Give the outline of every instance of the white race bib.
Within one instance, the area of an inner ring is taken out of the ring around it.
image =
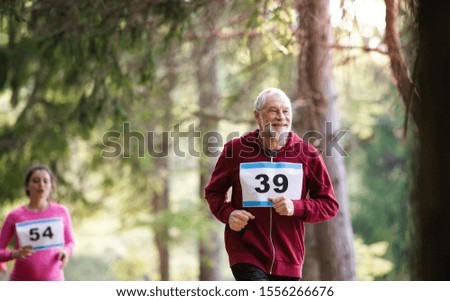
[[[269,207],[274,206],[272,202],[268,201],[268,198],[272,198],[284,196],[292,200],[300,200],[302,191],[303,171],[302,164],[297,163],[277,162],[255,162],[251,163],[240,163],[240,181],[242,189],[242,195],[243,207]]]
[[[64,246],[64,227],[63,223],[62,218],[50,218],[17,223],[16,225],[16,229],[19,241],[19,245],[22,247],[30,244],[33,248],[33,250],[38,250]]]

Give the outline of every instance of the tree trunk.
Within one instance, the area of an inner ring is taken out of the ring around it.
[[[155,166],[158,171],[158,175],[160,176],[161,186],[161,191],[153,191],[152,203],[153,211],[154,215],[163,214],[168,209],[169,201],[169,183],[167,166],[168,166],[168,157],[155,158]],[[168,227],[166,221],[154,227],[154,240],[157,248],[159,259],[159,266],[160,280],[167,281],[170,279],[169,268],[169,248],[167,243],[168,239]]]
[[[390,60],[391,67],[394,77],[396,80],[397,88],[408,110],[409,111],[411,94],[412,83],[409,76],[407,66],[405,62],[400,41],[398,22],[398,0],[385,0],[386,10],[386,14],[385,21],[386,19],[385,41],[388,49],[388,53]]]
[[[169,159],[170,141],[163,136],[155,139],[155,141],[161,141],[160,147],[152,146],[162,154],[168,155],[153,158],[155,174],[150,181],[158,181],[158,184],[153,192],[152,203],[153,214],[163,216],[169,210],[170,188],[170,176]],[[160,90],[163,91],[162,100],[164,108],[163,128],[170,129],[172,125],[172,109],[174,101],[171,95],[177,84],[176,63],[173,58],[178,49],[173,42],[169,48],[167,54],[168,58],[163,61],[167,71],[165,75],[165,79],[160,83]],[[168,241],[169,237],[169,222],[162,217],[163,221],[154,227],[154,239],[158,251],[159,261],[160,280],[165,281],[170,280],[170,270],[169,261],[170,257]]]
[[[345,152],[337,147],[333,152],[333,144],[340,141],[332,141],[341,134],[337,108],[337,94],[333,75],[332,56],[330,47],[333,37],[329,11],[329,0],[297,0],[296,7],[300,16],[300,29],[298,35],[301,51],[299,58],[298,97],[294,104],[296,117],[294,119],[294,129],[305,138],[318,138],[319,143],[318,148],[323,151],[322,155],[329,172],[340,208],[338,214],[333,220],[323,223],[307,226],[307,231],[313,234],[305,237],[311,241],[305,241],[306,247],[305,267],[303,276],[304,280],[355,280],[355,263],[353,247],[353,234],[348,203],[348,198],[344,160]]]
[[[448,194],[448,186],[450,182],[450,143],[448,138],[450,129],[450,92],[448,78],[448,73],[450,69],[450,24],[449,20],[450,12],[450,1],[434,1],[420,0],[412,3],[417,3],[418,40],[419,40],[414,78],[420,96],[413,99],[411,111],[418,129],[418,149],[414,155],[414,170],[415,174],[412,199],[413,205],[413,216],[412,220],[415,227],[413,234],[414,245],[412,249],[414,258],[412,266],[412,276],[414,280],[450,280],[450,245],[446,239],[450,230],[450,225],[448,221],[450,214],[450,205]]]
[[[206,228],[206,233],[200,234],[199,247],[200,271],[199,280],[221,280],[220,266],[221,258],[221,245],[218,230],[214,226],[216,222],[204,200],[204,188],[207,184],[214,168],[215,162],[212,158],[214,157],[211,151],[208,147],[208,139],[211,138],[211,143],[217,137],[218,131],[218,120],[210,117],[217,115],[219,95],[217,83],[216,40],[214,34],[207,34],[203,36],[210,37],[198,42],[196,49],[197,69],[196,73],[199,93],[199,107],[201,110],[199,124],[199,128],[201,135],[201,152],[199,164],[200,173],[199,194],[202,201],[200,206],[203,212],[208,216],[209,224]],[[208,4],[202,20],[201,25],[208,33],[213,33],[216,28],[216,22],[221,6],[220,2],[215,1]]]

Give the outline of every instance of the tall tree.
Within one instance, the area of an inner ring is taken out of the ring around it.
[[[295,103],[297,117],[294,120],[294,128],[305,137],[308,131],[314,131],[318,136],[320,144],[318,148],[323,151],[324,160],[329,172],[340,207],[338,215],[329,222],[307,226],[305,261],[304,278],[310,280],[355,280],[355,263],[353,247],[353,234],[349,209],[343,153],[338,151],[333,151],[332,146],[336,137],[340,137],[340,125],[337,106],[337,94],[333,75],[332,54],[330,47],[333,40],[332,28],[330,23],[329,0],[297,0],[296,7],[300,17],[299,24],[298,39],[301,48],[298,63],[298,97]]]
[[[446,238],[450,230],[450,224],[447,219],[450,214],[450,203],[448,199],[448,183],[450,183],[450,156],[448,150],[450,146],[448,135],[450,128],[450,90],[448,86],[448,72],[450,68],[450,24],[449,20],[450,12],[450,1],[434,1],[419,0],[410,2],[416,14],[417,36],[418,40],[416,61],[413,79],[418,90],[418,94],[413,94],[411,106],[411,112],[418,130],[416,135],[418,144],[414,157],[414,188],[412,196],[413,210],[413,219],[414,260],[412,272],[413,280],[450,280],[450,246]]]
[[[438,3],[427,1],[410,1],[415,23],[413,27],[417,40],[417,46],[413,78],[412,83],[404,58],[398,32],[398,0],[385,0],[386,8],[386,42],[393,72],[401,98],[406,108],[407,116],[411,115],[414,121],[416,146],[413,156],[413,175],[412,206],[413,210],[412,223],[413,255],[411,267],[412,278],[416,280],[447,280],[450,275],[450,261],[447,255],[450,251],[450,247],[442,238],[449,229],[449,223],[445,222],[446,218],[450,212],[450,207],[446,199],[446,186],[450,179],[450,156],[440,150],[449,148],[447,139],[441,139],[446,136],[450,126],[448,116],[450,112],[449,98],[450,94],[446,80],[450,62],[448,54],[450,50],[450,39],[441,37],[448,37],[450,33],[450,24],[447,19],[450,14],[450,3],[442,1]]]
[[[204,188],[207,184],[214,168],[215,162],[210,158],[214,155],[209,146],[210,142],[214,143],[218,141],[218,119],[213,117],[218,112],[219,94],[217,68],[217,41],[214,33],[217,27],[217,21],[222,5],[221,1],[214,1],[207,4],[205,8],[205,12],[201,19],[200,25],[202,28],[204,39],[199,40],[196,49],[196,61],[197,65],[196,76],[199,93],[198,103],[201,110],[199,121],[199,129],[202,137],[201,142],[202,145],[199,164],[200,172],[200,182],[199,190],[200,198],[203,199],[204,192]],[[220,253],[221,247],[218,230],[214,227],[215,219],[209,212],[206,202],[202,201],[201,204],[202,211],[207,214],[210,226],[205,228],[207,232],[200,234],[199,247],[200,271],[199,280],[221,280],[220,266],[221,258]],[[216,141],[208,141],[211,139]]]
[[[386,15],[385,19],[386,23],[385,38],[386,45],[388,49],[388,55],[390,59],[391,67],[394,77],[396,80],[397,88],[406,106],[409,111],[410,103],[411,93],[413,86],[409,74],[407,65],[405,61],[400,40],[400,36],[398,23],[399,13],[399,5],[398,0],[385,0],[386,11]]]
[[[151,200],[152,214],[163,216],[169,210],[170,192],[170,171],[169,164],[170,162],[169,151],[171,147],[170,140],[165,138],[164,132],[154,140],[160,141],[158,149],[162,155],[153,158],[154,164],[154,176],[150,177],[148,181],[154,182],[158,182],[157,187],[153,187],[151,195]],[[161,98],[160,100],[164,105],[161,122],[163,129],[170,130],[173,123],[173,110],[174,100],[172,95],[177,85],[177,64],[174,58],[178,49],[174,42],[169,47],[167,54],[163,60],[163,65],[166,69],[166,73],[164,77],[160,82]],[[165,221],[155,226],[153,230],[155,243],[159,254],[159,263],[160,279],[165,281],[170,280],[169,258],[169,222]],[[154,119],[149,123],[154,126]]]

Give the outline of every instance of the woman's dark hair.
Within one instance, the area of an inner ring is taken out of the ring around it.
[[[25,188],[25,192],[27,196],[29,196],[29,192],[27,188],[29,182],[34,172],[39,170],[44,171],[48,173],[50,177],[52,189],[51,190],[53,193],[56,189],[56,179],[53,173],[49,167],[42,165],[38,165],[36,166],[30,167],[26,175],[24,183]]]

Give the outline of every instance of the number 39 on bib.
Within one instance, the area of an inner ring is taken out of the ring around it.
[[[269,207],[274,206],[272,202],[268,201],[268,198],[272,198],[284,196],[292,200],[297,200],[301,198],[303,177],[303,171],[302,164],[297,163],[279,162],[255,162],[251,163],[240,163],[240,180],[242,192],[243,207]]]
[[[16,224],[16,230],[18,237],[19,241],[19,245],[22,247],[30,244],[33,248],[33,250],[38,250],[64,246],[64,227],[63,223],[62,218],[50,218],[48,219],[42,219],[29,221]]]

